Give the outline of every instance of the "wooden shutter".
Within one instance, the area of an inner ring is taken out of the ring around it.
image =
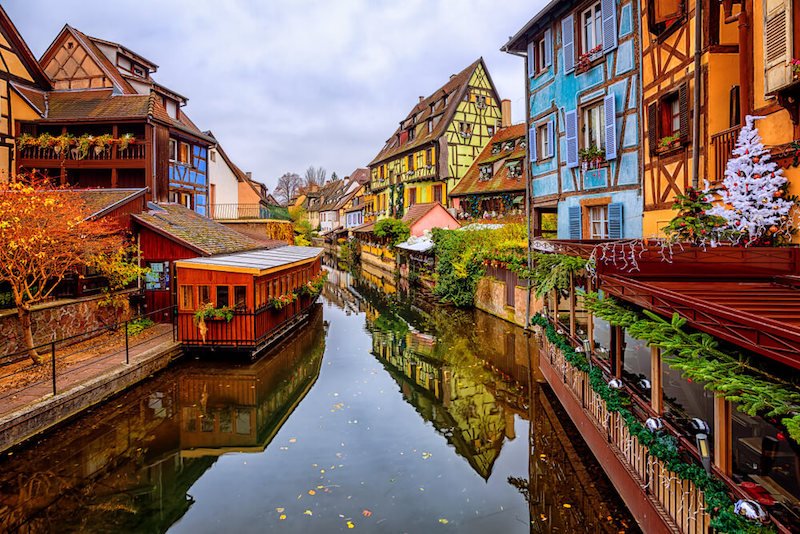
[[[530,161],[534,163],[537,159],[537,142],[536,129],[535,125],[529,128],[529,147]]]
[[[555,142],[554,125],[554,121],[551,119],[547,124],[547,134],[549,150],[549,153],[542,156],[548,157],[552,157],[555,153]]]
[[[579,163],[578,158],[578,134],[577,111],[575,110],[565,112],[566,149],[566,161],[568,169],[577,167]]]
[[[789,63],[792,58],[792,0],[765,0],[764,43],[765,73],[765,92],[770,93],[787,85],[792,81],[792,71]]]
[[[612,203],[608,205],[608,235],[610,239],[623,239],[623,203]]]
[[[679,92],[680,124],[680,135],[682,139],[688,139],[690,130],[689,92],[688,82],[683,82],[679,88]]]
[[[573,71],[575,67],[575,56],[574,33],[574,20],[572,14],[562,20],[562,47],[564,59],[564,73],[567,74]]]
[[[547,68],[552,65],[553,55],[553,45],[552,30],[548,28],[545,31],[544,35],[545,47],[545,51],[544,64]]]
[[[582,229],[581,210],[581,206],[571,206],[568,210],[569,239],[577,240],[581,239]]]
[[[535,52],[535,41],[530,41],[527,46],[527,54],[528,76],[533,77],[536,71]]]
[[[647,124],[648,130],[647,134],[648,136],[649,150],[651,154],[655,154],[658,146],[658,142],[659,138],[658,133],[658,105],[654,102],[648,106],[647,111],[648,120]]]
[[[658,23],[665,23],[677,18],[682,15],[683,9],[683,0],[651,0],[648,4],[648,9],[653,10],[653,22]]]
[[[613,160],[617,158],[617,147],[616,120],[615,97],[613,93],[608,95],[604,99],[604,116],[605,138],[605,152],[607,160]]]
[[[616,0],[601,0],[602,22],[603,44],[603,51],[608,52],[617,48],[617,23]]]

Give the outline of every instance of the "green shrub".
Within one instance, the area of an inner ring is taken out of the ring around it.
[[[127,326],[127,332],[128,336],[132,337],[141,334],[145,330],[155,325],[154,321],[148,318],[138,318],[129,322]]]

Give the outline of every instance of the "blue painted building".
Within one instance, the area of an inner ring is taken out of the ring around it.
[[[642,237],[641,155],[640,150],[642,136],[639,110],[640,90],[639,16],[638,3],[632,0],[568,1],[553,0],[503,47],[504,51],[525,57],[529,107],[527,116],[531,197],[534,231],[542,229],[543,219],[557,214],[558,239],[611,239]]]

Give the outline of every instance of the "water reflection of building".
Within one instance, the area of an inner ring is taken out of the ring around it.
[[[489,323],[479,320],[475,314],[433,307],[425,310],[398,301],[390,302],[384,299],[368,276],[356,282],[356,290],[361,296],[366,313],[367,327],[372,333],[372,352],[384,365],[391,376],[397,381],[406,400],[443,435],[482,477],[488,479],[506,439],[515,439],[514,413],[526,414],[527,354],[525,346],[528,340],[521,329],[494,321],[491,328],[504,328],[508,341],[500,347],[489,346],[490,338],[467,334],[483,328],[490,328]],[[519,359],[513,360],[518,345]]]
[[[319,305],[308,323],[291,342],[254,364],[233,369],[228,365],[193,364],[161,374],[71,424],[67,432],[50,435],[37,444],[22,449],[0,466],[0,531],[47,532],[52,531],[163,532],[184,515],[194,501],[189,488],[214,464],[221,453],[231,450],[263,450],[318,377],[324,348],[325,331]]]

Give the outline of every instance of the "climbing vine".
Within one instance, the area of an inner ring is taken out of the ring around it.
[[[543,327],[548,341],[560,350],[569,364],[588,375],[591,388],[604,400],[609,411],[620,415],[631,436],[636,438],[640,444],[647,448],[649,454],[663,462],[667,469],[673,472],[682,480],[690,480],[703,492],[708,511],[712,518],[711,526],[721,532],[736,533],[761,533],[774,532],[773,528],[751,522],[734,513],[732,501],[723,482],[708,473],[701,466],[683,460],[677,441],[673,436],[660,432],[650,432],[626,406],[627,403],[623,393],[608,386],[600,368],[595,366],[590,366],[585,355],[576,351],[569,342],[567,337],[558,333],[551,323],[541,315],[537,314],[531,320],[532,324]]]
[[[629,335],[661,350],[663,360],[672,368],[680,371],[684,377],[705,384],[705,388],[730,401],[736,402],[738,410],[751,416],[762,414],[766,417],[779,417],[793,440],[800,441],[800,412],[800,393],[792,386],[775,377],[767,376],[753,367],[746,359],[734,357],[720,350],[716,341],[712,336],[701,332],[688,333],[683,330],[687,320],[675,313],[670,322],[647,310],[643,310],[644,316],[621,305],[611,298],[600,299],[597,293],[583,294],[586,308],[594,315],[607,321],[613,325],[625,328]]]

